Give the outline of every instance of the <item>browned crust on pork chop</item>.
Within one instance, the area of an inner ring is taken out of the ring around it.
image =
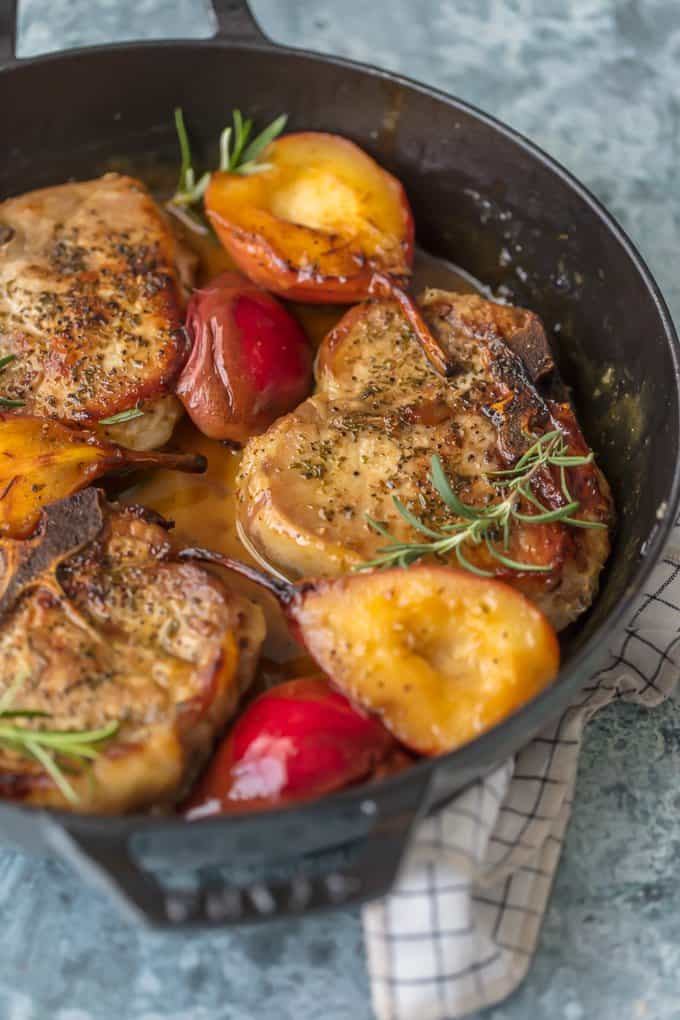
[[[0,244],[0,356],[15,355],[0,375],[0,395],[23,402],[25,412],[73,422],[94,422],[141,404],[146,406],[169,394],[189,351],[182,318],[182,301],[177,271],[178,247],[171,231],[143,184],[131,177],[111,173],[95,180],[41,189],[0,203],[0,224],[5,242]]]
[[[431,290],[420,301],[422,312],[454,366],[453,376],[445,379],[432,369],[396,302],[378,301],[353,308],[324,340],[317,361],[317,388],[314,395],[246,446],[239,478],[239,515],[244,531],[262,555],[287,573],[300,575],[339,574],[373,558],[386,541],[367,524],[367,516],[382,522],[399,541],[414,542],[420,537],[393,505],[397,495],[414,514],[436,529],[452,519],[428,478],[431,456],[437,453],[460,498],[475,506],[497,501],[497,489],[488,473],[510,466],[541,435],[560,427],[572,452],[588,452],[571,407],[542,397],[517,350],[526,347],[529,333],[533,352],[549,349],[539,320],[533,315],[472,296]],[[540,605],[559,630],[590,605],[610,546],[608,531],[571,527],[556,521],[543,524],[513,525],[508,556],[519,562],[550,568],[538,573],[514,570],[494,561],[483,546],[466,548],[467,559],[518,587]],[[613,519],[608,484],[595,464],[569,469],[570,483],[581,500],[580,516],[607,524]],[[564,496],[549,473],[536,480],[546,505],[559,507]],[[534,375],[540,362],[548,368],[546,358],[532,360]]]
[[[139,507],[110,507],[94,489],[49,507],[38,535],[26,542],[0,541],[0,562],[5,579],[0,620],[0,697],[16,682],[13,705],[49,713],[49,719],[12,720],[24,726],[86,730],[117,723],[119,728],[91,765],[57,759],[79,800],[70,803],[35,759],[0,745],[0,794],[26,803],[102,813],[117,813],[170,802],[182,794],[252,678],[265,629],[261,610],[200,567],[174,559],[165,521]]]

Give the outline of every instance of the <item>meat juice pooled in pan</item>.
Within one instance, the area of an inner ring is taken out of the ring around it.
[[[537,636],[534,644],[545,651],[535,669],[535,682],[509,696],[509,702],[492,705],[489,716],[477,719],[478,706],[472,705],[466,719],[451,718],[451,725],[440,733],[432,723],[432,714],[419,713],[421,677],[414,675],[412,703],[403,693],[385,692],[387,677],[399,674],[400,685],[411,677],[406,667],[411,660],[395,647],[393,665],[364,659],[363,644],[371,636],[382,646],[394,630],[403,631],[404,619],[374,612],[376,604],[394,610],[396,594],[401,593],[406,601],[397,608],[411,620],[426,587],[429,591],[436,580],[442,639],[449,645],[449,628],[455,619],[466,639],[471,626],[468,602],[474,602],[479,581],[465,573],[422,567],[405,575],[396,570],[381,574],[349,577],[340,583],[323,581],[304,585],[302,601],[278,598],[285,612],[261,589],[253,588],[246,576],[238,587],[266,610],[270,631],[260,672],[261,686],[268,686],[322,668],[353,701],[382,717],[394,735],[416,753],[442,753],[474,736],[551,679],[557,669],[557,646],[551,630],[532,606],[511,590],[499,586],[492,589],[500,601],[509,600],[503,626],[514,611]],[[201,545],[252,564],[259,555],[245,545],[235,515],[236,476],[241,456],[232,446],[205,437],[186,419],[171,443],[188,455],[203,454],[210,465],[205,477],[179,482],[162,470],[142,480],[127,497],[171,518],[177,525],[175,540],[193,547],[199,558],[219,565],[219,556],[209,553],[203,556],[194,548]],[[459,294],[481,292],[469,277],[423,254],[417,259],[413,293],[433,282]],[[469,662],[439,663],[439,651],[434,657],[443,669],[431,669],[431,697],[425,698],[430,709],[450,694],[459,702],[461,692],[448,691],[448,678],[475,686],[476,654]],[[315,348],[347,308],[317,307],[289,303],[287,307],[297,316]],[[199,259],[199,286],[231,267],[229,257],[204,235],[199,244],[189,231],[185,238]],[[370,634],[359,633],[358,657],[348,646],[340,664],[334,657],[336,648],[346,648],[346,634],[352,634],[351,616],[358,608],[362,626],[374,627]],[[491,608],[482,598],[482,631],[493,640],[493,627],[489,627]],[[289,634],[291,621],[314,658],[311,663]],[[370,295],[393,300],[404,309],[397,294],[374,291],[371,284]],[[363,612],[344,596],[352,594],[367,602]],[[497,679],[504,689],[515,682],[504,674]],[[418,632],[429,649],[433,635]],[[517,672],[522,678],[532,664],[528,662]],[[467,607],[459,611],[458,596]],[[515,660],[502,655],[502,664]],[[424,343],[428,361],[434,360]]]

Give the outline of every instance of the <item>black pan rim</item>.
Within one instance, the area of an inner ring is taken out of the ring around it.
[[[267,817],[303,817],[323,802],[336,807],[376,800],[408,779],[423,786],[423,797],[437,765],[446,762],[453,770],[457,757],[473,770],[476,763],[493,757],[488,753],[501,732],[534,719],[534,731],[557,715],[568,694],[575,694],[585,680],[587,663],[595,658],[603,637],[614,632],[660,558],[680,506],[680,462],[676,464],[664,512],[648,538],[646,553],[637,565],[627,591],[548,688],[473,741],[445,755],[421,759],[404,772],[348,788],[316,800],[237,815],[216,816],[189,823],[180,816],[152,816],[142,813],[115,816],[86,815],[7,802],[1,804],[2,809],[51,820],[72,831],[89,829],[94,825],[129,836],[136,833],[182,829],[187,825],[215,828],[230,825],[248,825]],[[343,57],[264,42],[237,42],[218,37],[186,40],[154,40],[83,47],[17,60],[0,68],[2,76],[40,65],[56,65],[84,57],[139,51],[206,49],[230,51],[237,50],[309,60],[361,72],[374,79],[389,82],[424,95],[477,120],[508,140],[561,180],[613,236],[635,268],[652,299],[673,363],[673,380],[680,405],[680,343],[670,312],[649,267],[631,239],[599,199],[558,161],[517,130],[462,99],[408,77]],[[555,702],[554,714],[546,710]]]

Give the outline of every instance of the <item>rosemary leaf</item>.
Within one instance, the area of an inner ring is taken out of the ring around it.
[[[459,565],[468,571],[478,576],[486,578],[491,578],[494,576],[492,572],[484,570],[472,564],[465,557],[459,544],[455,550],[456,555]]]
[[[501,563],[505,566],[515,570],[535,572],[548,572],[553,568],[549,565],[545,565],[529,564],[514,560],[506,556],[491,542],[487,535],[486,540],[486,545],[490,554]]]
[[[459,516],[473,520],[477,517],[477,513],[474,508],[469,507],[460,500],[453,490],[445,473],[440,459],[434,454],[431,459],[431,481],[443,502]]]
[[[241,157],[252,128],[252,122],[249,118],[244,122],[241,114],[239,110],[233,110],[234,132],[234,149],[230,163],[230,169],[236,169],[241,161]]]
[[[279,136],[284,129],[287,122],[287,115],[283,114],[278,117],[253,140],[242,153],[242,164],[246,164],[257,160],[257,158],[275,138]]]
[[[264,172],[272,168],[273,164],[253,161],[249,161],[249,162],[241,164],[235,172],[245,176]]]
[[[483,577],[493,577],[493,573],[478,567],[468,559],[464,550],[465,545],[479,546],[483,542],[490,556],[507,568],[525,572],[549,572],[553,566],[515,560],[508,555],[512,524],[531,525],[559,522],[569,526],[606,529],[606,523],[579,519],[572,516],[580,508],[580,502],[572,497],[566,480],[566,468],[583,466],[592,463],[594,454],[570,456],[564,434],[556,429],[540,437],[524,453],[511,469],[487,472],[488,479],[497,487],[500,498],[498,502],[477,507],[463,502],[453,489],[439,457],[432,456],[430,482],[444,504],[457,518],[437,531],[418,518],[395,496],[392,500],[397,511],[414,529],[433,540],[427,543],[398,542],[385,525],[366,516],[368,525],[388,540],[388,544],[378,549],[376,557],[354,569],[384,568],[397,565],[405,567],[425,556],[444,557],[452,553],[462,568]],[[564,504],[558,507],[545,506],[532,487],[537,471],[557,468]],[[526,513],[519,509],[523,501],[534,507],[536,512]]]
[[[258,162],[258,157],[283,130],[287,120],[287,115],[281,115],[251,141],[253,124],[252,119],[244,118],[239,109],[232,111],[232,125],[226,126],[220,134],[218,171],[247,175],[262,172],[271,168],[271,164]],[[206,171],[198,179],[192,161],[191,149],[182,111],[178,106],[175,110],[175,123],[180,149],[180,167],[176,191],[169,204],[170,208],[178,209],[196,204],[201,200],[210,182],[211,172]]]
[[[578,501],[574,501],[568,505],[559,507],[554,510],[535,514],[525,514],[515,509],[512,515],[516,520],[531,524],[548,523],[556,521],[565,520],[565,513],[568,514],[578,509],[580,505]]]
[[[187,191],[188,175],[193,176],[192,162],[190,145],[184,121],[182,108],[177,107],[174,112],[175,124],[180,147],[181,162],[177,187],[177,193],[181,193]]]
[[[439,533],[428,527],[418,518],[410,512],[406,506],[396,497],[394,497],[394,504],[399,512],[408,522],[416,530],[430,537],[437,539],[441,537]]]
[[[138,408],[132,408],[127,410],[122,411],[107,418],[99,420],[98,424],[107,426],[120,424],[137,418],[143,416],[144,412]]]
[[[201,212],[193,209],[186,205],[181,205],[172,200],[166,203],[166,209],[190,230],[203,236],[209,236],[212,231]]]
[[[380,522],[366,514],[365,517],[371,528],[384,537],[391,539],[392,537],[386,526],[381,522]]]
[[[41,747],[39,743],[27,739],[24,745],[25,751],[34,757],[43,767],[53,780],[66,799],[73,803],[77,803],[78,799],[78,795],[52,756]]]
[[[541,511],[545,509],[542,503],[534,495],[530,488],[528,488],[524,480],[518,480],[516,487],[517,494],[522,497],[535,506]],[[570,503],[573,501],[569,493],[568,502]]]
[[[608,528],[607,524],[597,521],[593,521],[582,519],[575,519],[571,517],[563,517],[563,523],[576,527],[588,529],[602,529],[607,530]]]
[[[0,396],[0,408],[15,408],[25,406],[25,401],[7,398]],[[0,358],[0,371],[1,371],[15,360],[16,356],[13,352]]]
[[[101,728],[86,730],[66,730],[32,729],[2,721],[14,718],[50,717],[48,713],[36,710],[7,707],[9,698],[17,688],[17,680],[0,700],[0,745],[33,758],[40,763],[67,799],[73,803],[77,801],[77,795],[62,770],[57,760],[58,755],[81,763],[95,760],[100,753],[97,745],[107,740],[118,731],[118,723],[114,721]],[[24,676],[19,678],[19,684],[26,680]]]
[[[42,745],[52,747],[58,750],[72,749],[81,745],[87,745],[107,739],[117,731],[118,724],[114,722],[100,728],[88,730],[40,730],[28,731],[23,728],[4,725],[0,720],[0,738],[4,735],[21,734],[30,733],[33,738],[39,741]]]
[[[220,135],[219,148],[219,161],[218,168],[220,172],[229,172],[231,161],[231,156],[230,152],[231,146],[232,127],[226,126]]]
[[[592,452],[587,456],[571,456],[555,457],[551,458],[551,463],[557,466],[562,466],[566,467],[571,466],[579,466],[591,463],[595,457]]]
[[[37,718],[41,717],[45,718],[49,718],[49,713],[40,710],[20,709],[5,709],[0,712],[0,718]]]

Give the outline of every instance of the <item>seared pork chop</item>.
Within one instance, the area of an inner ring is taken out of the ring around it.
[[[0,375],[0,395],[22,402],[26,413],[91,424],[138,406],[145,415],[115,428],[112,439],[140,450],[161,446],[169,437],[182,410],[171,389],[188,353],[183,324],[180,272],[186,265],[173,234],[142,183],[132,178],[110,173],[96,180],[45,188],[0,203],[0,356],[15,355]]]
[[[470,505],[483,506],[498,501],[498,488],[488,473],[512,466],[540,435],[560,428],[572,453],[588,453],[570,405],[542,398],[532,380],[552,370],[549,348],[539,319],[525,310],[496,305],[479,297],[433,290],[426,292],[420,308],[454,368],[451,378],[444,378],[431,367],[397,303],[382,300],[354,307],[322,342],[317,361],[317,390],[312,397],[247,444],[239,477],[239,517],[246,535],[263,557],[285,572],[300,575],[335,575],[373,558],[386,540],[367,523],[367,516],[383,523],[398,541],[423,541],[394,505],[394,495],[431,528],[456,521],[429,481],[430,459],[437,453],[458,496]],[[466,559],[518,587],[540,605],[556,628],[563,628],[591,603],[610,546],[608,530],[578,528],[555,521],[541,524],[513,524],[507,556],[518,562],[549,568],[538,572],[513,570],[493,559],[483,545],[466,547]],[[607,482],[594,464],[569,469],[569,481],[581,518],[610,524],[613,510]],[[550,476],[542,479],[543,498],[558,508],[565,498]]]
[[[173,558],[165,521],[139,507],[111,507],[94,488],[49,506],[36,537],[23,542],[0,540],[0,697],[11,689],[12,706],[45,712],[50,718],[10,720],[31,728],[92,730],[115,722],[117,730],[90,765],[57,758],[78,800],[71,804],[36,759],[0,744],[0,795],[27,803],[103,813],[128,811],[173,800],[182,794],[252,678],[265,631],[262,611],[202,568]]]

